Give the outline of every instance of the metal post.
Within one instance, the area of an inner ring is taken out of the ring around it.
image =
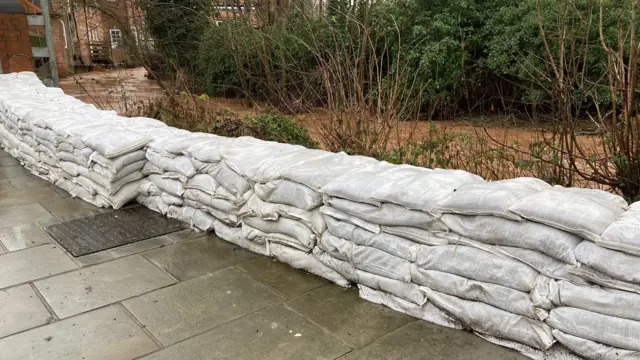
[[[40,0],[40,5],[42,12],[44,23],[45,37],[46,43],[49,53],[49,65],[53,83],[55,87],[59,87],[59,77],[57,67],[51,24],[49,6],[49,0]]]

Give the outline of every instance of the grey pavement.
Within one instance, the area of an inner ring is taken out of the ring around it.
[[[31,175],[0,150],[0,228],[0,360],[110,360],[143,359],[147,360],[298,359],[408,359],[453,360],[526,359],[516,352],[493,345],[467,332],[448,329],[409,317],[384,307],[358,299],[357,289],[343,289],[322,279],[237,247],[212,235],[200,234],[187,230],[77,258],[73,257],[42,231],[43,226],[65,220],[105,212],[70,196]]]

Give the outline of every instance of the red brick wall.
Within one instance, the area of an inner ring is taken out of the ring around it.
[[[26,71],[33,71],[32,54],[26,15],[24,14],[6,14],[0,13],[0,59],[2,66],[3,73]]]

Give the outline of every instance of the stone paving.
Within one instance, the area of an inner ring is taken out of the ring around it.
[[[344,289],[275,261],[252,253],[210,235],[196,234],[187,230],[77,258],[72,257],[40,229],[46,225],[69,219],[105,212],[72,197],[30,174],[0,150],[0,360],[96,360],[143,359],[148,360],[257,359],[430,359],[434,360],[491,359],[526,359],[513,351],[493,345],[469,333],[436,326],[359,299],[356,289]]]

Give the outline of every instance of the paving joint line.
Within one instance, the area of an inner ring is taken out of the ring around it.
[[[306,321],[317,327],[328,335],[332,338],[351,350],[348,353],[352,351],[357,349],[357,348],[348,344],[341,339],[336,335],[323,326],[317,323],[303,314],[298,310],[285,302],[283,302],[283,306],[294,313],[299,316]],[[343,356],[343,354],[339,356]]]
[[[149,353],[141,356],[145,356],[154,352],[167,348],[167,347],[159,341],[147,327],[141,322],[135,316],[122,302],[126,300],[123,300],[113,304],[118,304],[131,319],[156,343],[159,347],[159,349]]]

